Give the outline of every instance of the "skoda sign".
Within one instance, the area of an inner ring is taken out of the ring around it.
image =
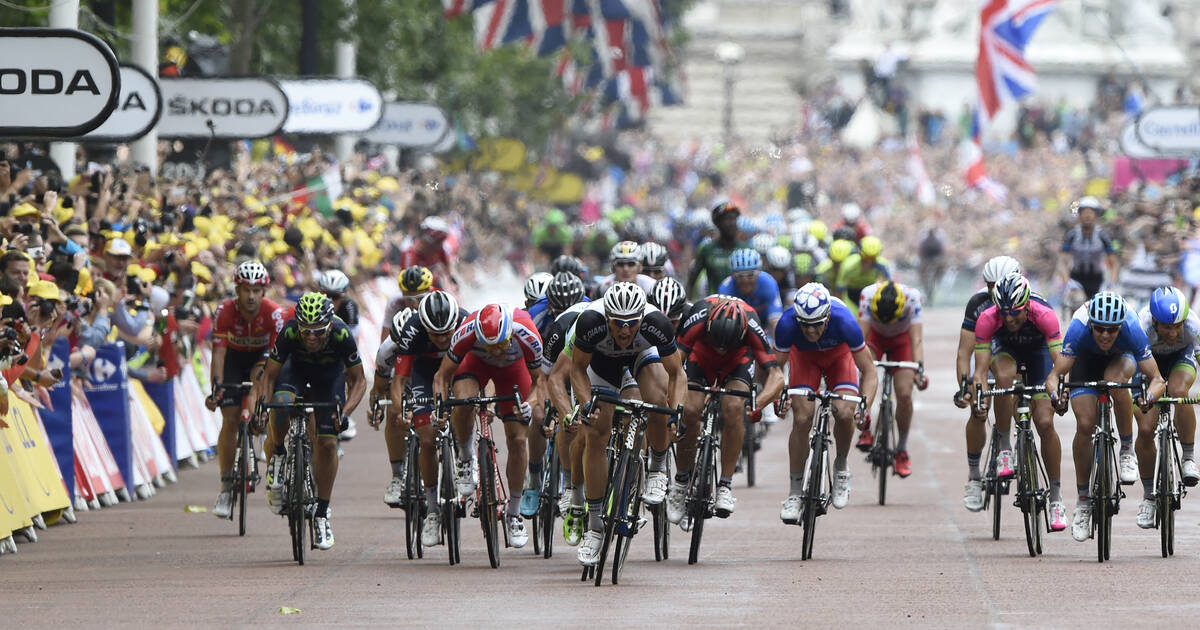
[[[364,135],[365,139],[375,144],[394,145],[405,147],[426,147],[439,143],[449,132],[449,124],[443,111],[436,106],[428,103],[404,102],[390,102],[385,105],[383,117],[378,124]]]
[[[101,125],[117,107],[120,83],[117,60],[110,48],[95,36],[77,30],[30,28],[0,28],[0,136],[28,136],[73,137],[82,135]]]
[[[288,114],[288,99],[274,79],[262,77],[240,78],[164,78],[159,81],[165,107],[158,128],[159,136],[169,138],[207,137],[228,138],[257,138],[270,136],[278,132],[283,126]]]
[[[1135,125],[1136,136],[1142,144],[1157,152],[1165,154],[1181,154],[1186,155],[1200,153],[1200,106],[1168,106],[1148,109],[1137,118]]]
[[[122,63],[120,67],[120,93],[117,108],[101,126],[86,135],[85,141],[109,141],[122,142],[137,139],[149,132],[159,120],[162,109],[162,95],[157,82],[152,76],[137,66]]]
[[[290,133],[327,134],[362,132],[373,127],[380,119],[383,109],[383,100],[379,91],[373,83],[363,79],[346,79],[324,78],[320,79],[281,79],[280,84],[289,101],[290,113],[282,131]]]

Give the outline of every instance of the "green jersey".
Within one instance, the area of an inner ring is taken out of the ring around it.
[[[698,246],[692,265],[692,272],[697,274],[702,273],[706,276],[710,291],[715,291],[722,281],[730,275],[730,256],[734,250],[749,247],[745,242],[738,242],[731,248],[725,248],[718,240],[707,239]],[[694,291],[694,287],[687,287],[689,291]]]

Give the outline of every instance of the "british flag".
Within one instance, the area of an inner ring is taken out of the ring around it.
[[[988,0],[981,12],[981,27],[976,72],[980,103],[988,120],[994,117],[1004,100],[1019,100],[1033,92],[1036,86],[1036,74],[1025,58],[1025,48],[1043,19],[1052,11],[1058,0]]]

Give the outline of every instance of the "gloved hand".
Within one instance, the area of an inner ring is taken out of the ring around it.
[[[527,424],[532,421],[532,407],[528,401],[522,401],[518,407],[517,410],[523,422]]]

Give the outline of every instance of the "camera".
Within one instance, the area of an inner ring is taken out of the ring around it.
[[[56,306],[54,301],[49,299],[39,298],[36,303],[37,310],[39,314],[43,319],[52,316],[55,312]]]
[[[33,224],[25,223],[18,223],[13,226],[13,230],[16,234],[31,235],[34,233],[35,227]]]
[[[93,306],[93,302],[90,298],[84,297],[71,296],[66,303],[67,308],[69,312],[80,318],[87,316],[92,310]]]
[[[136,275],[126,275],[126,290],[128,294],[140,296],[143,294],[143,288],[140,277]]]
[[[0,362],[7,362],[11,365],[24,365],[28,360],[28,356],[24,353],[20,343],[17,340],[17,332],[14,328],[8,327],[0,331]]]

